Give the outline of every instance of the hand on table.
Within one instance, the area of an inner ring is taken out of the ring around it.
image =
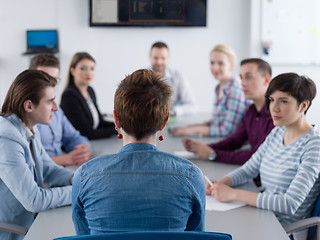
[[[192,152],[197,156],[198,156],[204,159],[208,159],[209,154],[212,150],[212,148],[207,145],[200,142],[194,140],[190,138],[184,137],[182,140],[184,146],[187,151]]]
[[[207,125],[202,124],[198,124],[196,125],[189,125],[185,127],[178,128],[171,131],[170,133],[174,135],[201,135],[208,136],[209,134],[209,126]]]
[[[80,144],[76,146],[72,152],[70,152],[73,164],[80,165],[88,161],[91,157],[91,151],[88,145],[84,144]]]

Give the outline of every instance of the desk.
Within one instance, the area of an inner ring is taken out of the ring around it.
[[[212,211],[206,211],[205,231],[210,231],[230,233],[235,240],[248,240],[253,239],[266,240],[275,239],[280,240],[289,239],[274,214],[270,211],[259,209],[252,207],[247,206],[224,212]],[[71,217],[71,206],[68,206],[46,211],[39,213],[24,240],[38,240],[52,239],[58,237],[75,235],[75,231],[73,225]],[[239,166],[208,161],[198,159],[192,161],[208,176],[214,179],[218,179]],[[114,137],[108,139],[91,141],[94,156],[105,154],[117,153],[122,146],[122,141]],[[176,137],[170,136],[165,129],[163,132],[164,137],[164,141],[158,143],[158,149],[172,153],[176,150],[184,150],[180,137]],[[253,183],[249,183],[239,188],[255,191],[255,187]],[[197,140],[207,143],[218,139],[200,138]]]

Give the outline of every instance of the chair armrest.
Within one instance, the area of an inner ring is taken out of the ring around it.
[[[285,230],[287,234],[290,234],[296,231],[298,231],[307,228],[312,227],[310,226],[320,225],[320,217],[311,217],[293,223],[288,225],[284,226],[284,230]]]
[[[21,235],[25,235],[27,233],[28,229],[28,228],[21,226],[13,224],[6,223],[0,222],[0,229],[1,231],[5,231],[15,233]]]

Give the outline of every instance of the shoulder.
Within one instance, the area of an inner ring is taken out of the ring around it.
[[[104,171],[111,165],[115,163],[115,161],[119,159],[118,156],[118,154],[111,154],[109,155],[105,155],[93,158],[88,161],[80,166],[77,170],[76,173],[80,176],[81,180],[85,180],[93,175],[99,174],[99,172],[103,172]]]
[[[4,138],[21,138],[23,135],[23,128],[22,124],[18,118],[13,114],[8,117],[6,117],[0,116],[0,137]]]
[[[317,149],[320,145],[320,131],[318,127],[314,126],[308,133],[301,137],[301,142],[304,143],[317,146]]]
[[[186,176],[190,176],[201,175],[202,178],[202,173],[200,169],[193,163],[188,160],[169,153],[160,151],[157,151],[157,159],[162,160],[164,164],[164,170],[173,171],[179,174],[181,174]]]
[[[170,79],[172,79],[172,81],[177,82],[183,81],[184,79],[181,73],[177,70],[175,70],[170,68],[166,68],[165,78],[166,77]]]
[[[229,94],[235,96],[242,96],[244,97],[243,89],[242,88],[240,82],[237,78],[233,78],[229,83],[228,86],[227,86],[225,91]]]
[[[68,86],[64,91],[61,98],[61,106],[64,106],[66,104],[70,104],[70,101],[73,100],[77,99],[80,100],[84,98],[82,96],[78,89],[74,86]]]
[[[64,96],[73,95],[80,95],[80,92],[79,91],[75,86],[71,85],[69,86],[64,90],[62,95]]]
[[[1,150],[6,152],[11,151],[16,151],[18,146],[22,146],[24,148],[28,147],[27,139],[26,139],[23,126],[19,119],[16,117],[11,117],[14,115],[12,115],[8,117],[0,117],[0,141],[3,146]]]
[[[265,142],[266,143],[273,145],[282,144],[283,140],[283,136],[286,129],[284,126],[277,126],[273,128],[267,136]]]

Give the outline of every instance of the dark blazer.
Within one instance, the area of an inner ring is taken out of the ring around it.
[[[71,85],[66,88],[62,95],[61,102],[61,107],[67,117],[76,129],[79,130],[82,135],[86,136],[90,139],[94,139],[105,138],[115,134],[117,134],[114,123],[105,121],[102,116],[98,108],[96,101],[96,97],[94,91],[91,87],[88,87],[88,92],[98,112],[100,121],[99,126],[95,129],[93,129],[93,118],[91,112],[87,103],[85,99],[75,85]]]

